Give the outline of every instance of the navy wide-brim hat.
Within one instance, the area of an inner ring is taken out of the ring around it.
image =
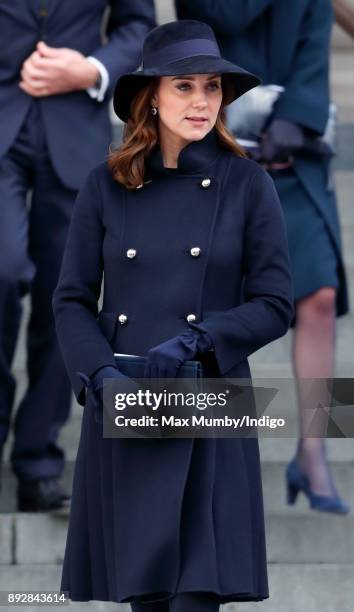
[[[154,77],[199,74],[214,74],[228,75],[227,79],[231,81],[233,86],[233,92],[227,101],[227,105],[255,86],[259,85],[261,81],[257,76],[222,58],[214,33],[210,26],[202,22],[194,20],[182,20],[167,23],[155,28],[148,33],[143,43],[143,61],[141,67],[134,72],[122,75],[118,80],[115,87],[113,103],[115,114],[126,123],[130,115],[130,105],[135,95]]]

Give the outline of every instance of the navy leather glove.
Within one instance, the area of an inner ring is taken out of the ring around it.
[[[212,347],[212,341],[209,335],[205,332],[201,332],[189,329],[167,341],[152,348],[148,351],[147,356],[144,377],[149,378],[176,378],[179,367],[186,361],[193,359],[199,351],[202,353],[208,350]]]
[[[112,366],[103,366],[97,370],[91,378],[87,377],[83,372],[78,372],[79,377],[85,385],[87,393],[92,390],[92,400],[95,408],[99,408],[102,404],[103,400],[103,380],[106,378],[115,378],[124,381],[127,390],[134,392],[138,389],[138,385],[131,379],[123,374],[116,368]]]
[[[103,401],[103,380],[109,378],[114,379],[118,379],[124,381],[127,385],[132,387],[132,391],[138,388],[136,383],[133,380],[121,373],[119,369],[112,366],[106,366],[99,368],[91,378],[92,383],[92,387],[94,392],[100,401]]]
[[[290,154],[304,147],[305,143],[305,135],[304,131],[299,125],[285,120],[275,119],[270,124],[262,138],[260,145],[260,156],[262,160],[269,163],[275,160],[282,161],[287,160]]]
[[[104,366],[97,370],[89,381],[88,387],[92,389],[92,398],[95,411],[96,421],[102,423],[103,411],[103,397],[104,379],[116,379],[122,381],[122,393],[137,393],[139,387],[136,382],[122,373],[119,369],[112,366]],[[141,416],[141,410],[139,409],[137,416]],[[131,409],[130,413],[132,413]]]

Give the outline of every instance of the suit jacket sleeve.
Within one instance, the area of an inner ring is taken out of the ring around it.
[[[203,21],[209,24],[215,31],[219,35],[230,35],[232,36],[248,27],[257,18],[272,4],[274,0],[192,0],[176,0],[176,9],[178,18],[189,19],[195,19]]]
[[[110,79],[109,86],[107,92],[111,96],[116,81],[123,74],[135,70],[141,62],[141,58],[142,42],[149,30],[156,26],[155,13],[153,0],[113,0],[111,3],[111,10],[106,30],[108,39],[107,43],[89,54],[100,61],[108,71]]]
[[[97,322],[98,306],[103,271],[102,248],[104,229],[101,221],[102,215],[99,187],[93,170],[79,193],[74,206],[58,284],[53,296],[53,306],[57,335],[64,360],[73,389],[79,403],[85,404],[85,386],[78,373],[82,373],[89,378],[101,367],[108,365],[116,366],[112,349],[100,329]]]
[[[263,169],[259,168],[251,180],[247,205],[248,210],[244,240],[244,274],[243,301],[240,305],[228,310],[215,312],[199,323],[189,324],[194,328],[208,332],[213,341],[216,360],[221,374],[225,374],[240,362],[265,345],[286,333],[293,316],[293,303],[292,288],[286,231],[282,210],[272,179]]]
[[[304,16],[301,29],[298,36],[297,49],[289,78],[285,84],[286,90],[281,96],[274,107],[274,118],[283,119],[294,122],[311,129],[320,135],[324,132],[328,118],[329,96],[329,60],[331,31],[333,19],[333,12],[331,0],[310,0]],[[282,34],[286,37],[286,31]]]

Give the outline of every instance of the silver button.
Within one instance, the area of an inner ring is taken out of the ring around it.
[[[192,247],[190,250],[190,254],[194,257],[198,257],[200,255],[201,251],[202,250],[198,247]]]
[[[211,183],[211,179],[210,178],[206,178],[202,181],[201,185],[203,188],[207,188],[209,187]]]
[[[195,314],[191,313],[192,314],[188,314],[186,317],[187,322],[192,323],[190,322],[195,322],[197,317],[196,316]]]
[[[126,251],[126,256],[130,259],[135,258],[137,253],[136,249],[131,248]]]
[[[127,323],[128,319],[127,315],[123,314],[120,314],[118,317],[118,319],[121,325],[123,325]]]

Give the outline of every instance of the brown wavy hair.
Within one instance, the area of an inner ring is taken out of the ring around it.
[[[124,127],[123,134],[123,142],[120,147],[110,152],[108,158],[108,165],[115,181],[123,185],[128,189],[134,189],[143,183],[145,172],[145,162],[158,142],[158,130],[156,118],[151,114],[151,101],[159,83],[159,77],[155,77],[150,81],[132,99],[130,117]],[[233,85],[226,75],[222,75],[222,82],[223,100],[215,124],[215,128],[220,144],[240,157],[248,157],[243,149],[238,145],[233,136],[226,126],[226,121],[224,107],[231,98]]]

